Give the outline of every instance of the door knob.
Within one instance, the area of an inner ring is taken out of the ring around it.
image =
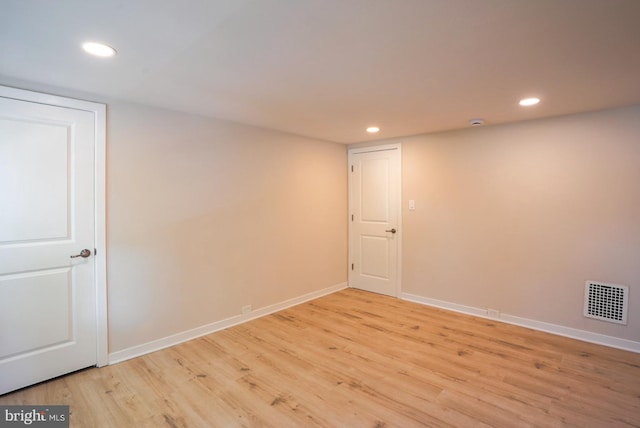
[[[397,233],[396,232],[396,230],[397,229],[393,228],[389,230],[385,230],[385,232],[389,232],[393,234]]]
[[[85,249],[81,250],[80,254],[70,256],[70,258],[75,258],[79,257],[86,258],[90,256],[91,255],[91,251],[88,249]]]

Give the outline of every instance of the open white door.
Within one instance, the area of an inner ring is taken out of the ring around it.
[[[350,261],[349,272],[349,286],[395,297],[399,296],[399,263],[401,228],[400,222],[401,164],[400,145],[349,149],[349,203],[350,207],[349,230]]]
[[[15,98],[30,92],[0,87],[0,383],[0,394],[98,363],[98,293],[96,267],[95,156],[97,129],[96,112]]]

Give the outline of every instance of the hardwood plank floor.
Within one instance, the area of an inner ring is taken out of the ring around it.
[[[490,426],[593,427],[640,427],[640,355],[447,311],[356,290],[348,289],[199,339],[112,366],[82,371],[0,397],[0,404],[69,404],[72,427],[240,427],[389,427],[444,426],[467,427]]]

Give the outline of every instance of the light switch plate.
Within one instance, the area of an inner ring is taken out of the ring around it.
[[[409,210],[415,210],[415,200],[409,200]]]

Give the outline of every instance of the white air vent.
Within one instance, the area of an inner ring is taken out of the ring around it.
[[[610,322],[622,324],[627,324],[628,295],[629,291],[627,286],[587,281],[585,287],[584,316]]]

